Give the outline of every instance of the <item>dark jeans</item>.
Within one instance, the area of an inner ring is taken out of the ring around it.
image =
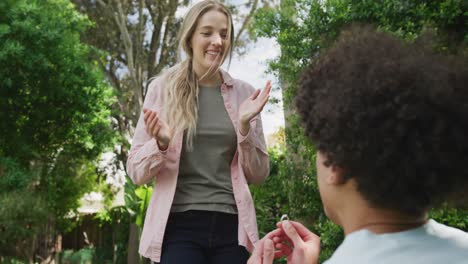
[[[246,249],[238,244],[238,215],[217,212],[201,211],[186,211],[188,212],[174,213],[170,214],[166,228],[162,247],[161,264],[177,264],[181,263],[188,264],[245,264],[249,258],[249,254]]]

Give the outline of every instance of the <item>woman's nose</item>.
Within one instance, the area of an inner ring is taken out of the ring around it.
[[[214,45],[221,45],[222,43],[222,36],[221,38],[220,34],[213,34],[212,43]]]

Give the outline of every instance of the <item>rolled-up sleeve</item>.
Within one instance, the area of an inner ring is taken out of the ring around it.
[[[164,165],[166,158],[166,151],[161,151],[155,139],[146,132],[146,125],[144,121],[144,114],[141,112],[131,144],[131,148],[129,154],[126,165],[127,173],[134,183],[140,185],[150,182],[159,172]],[[147,108],[152,110],[159,111],[163,107],[157,103],[161,100],[157,100],[160,93],[161,93],[158,80],[153,80],[150,84],[148,90],[143,106],[143,108]]]

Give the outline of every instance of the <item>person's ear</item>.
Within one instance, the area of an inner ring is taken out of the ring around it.
[[[331,173],[328,174],[326,180],[328,184],[337,185],[338,185],[342,184],[346,182],[344,176],[344,169],[338,166],[331,165]]]

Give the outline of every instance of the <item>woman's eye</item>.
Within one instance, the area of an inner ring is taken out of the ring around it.
[[[208,36],[211,34],[208,32],[202,32],[201,34],[204,36]]]
[[[221,38],[223,39],[227,39],[227,34],[221,34]]]

